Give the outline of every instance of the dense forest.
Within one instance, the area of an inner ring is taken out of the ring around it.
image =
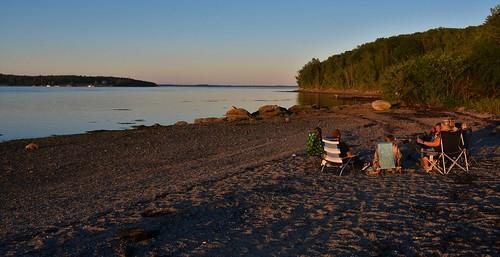
[[[380,90],[386,99],[410,104],[442,107],[447,106],[465,106],[487,111],[500,112],[500,5],[491,9],[491,13],[482,25],[469,27],[461,29],[441,28],[434,29],[424,32],[378,39],[373,42],[364,44],[342,54],[334,55],[323,61],[314,58],[301,69],[296,77],[299,87],[303,90],[325,90],[334,89],[347,90],[351,89],[362,90]]]
[[[153,87],[158,85],[156,83],[126,78],[109,77],[99,76],[87,76],[65,75],[32,76],[25,76],[0,74],[0,85],[17,86],[48,86],[46,85],[55,86],[88,86],[103,87],[107,86],[110,87]]]

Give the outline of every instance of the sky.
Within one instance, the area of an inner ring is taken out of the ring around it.
[[[34,75],[63,74],[117,76],[148,80],[158,83],[183,84],[288,85],[294,85],[297,71],[312,58],[326,59],[330,55],[341,53],[378,38],[427,30],[438,27],[450,27],[459,28],[481,24],[494,6],[500,4],[500,0],[377,0],[146,0],[0,0],[0,73]]]

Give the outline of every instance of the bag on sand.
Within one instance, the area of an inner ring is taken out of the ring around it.
[[[315,133],[313,132],[309,132],[307,136],[306,147],[306,152],[308,156],[322,156],[323,152],[323,147],[321,138]]]

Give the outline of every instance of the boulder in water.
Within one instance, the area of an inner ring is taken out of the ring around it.
[[[382,111],[387,110],[391,108],[391,104],[389,102],[382,100],[376,100],[371,103],[372,108],[377,111]]]

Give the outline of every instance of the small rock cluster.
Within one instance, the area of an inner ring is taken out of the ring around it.
[[[194,120],[194,124],[198,124],[201,125],[227,122],[252,121],[276,118],[282,118],[286,122],[290,122],[290,117],[296,115],[311,114],[320,111],[328,111],[328,107],[323,107],[312,105],[295,105],[287,109],[277,105],[263,105],[256,112],[252,113],[243,108],[240,108],[233,106],[226,112],[225,117],[216,117],[198,118]],[[389,102],[381,100],[375,100],[371,105],[375,111],[383,111],[388,110],[392,107]],[[187,125],[187,121],[179,121],[174,124],[177,125]]]
[[[246,121],[255,122],[256,120],[260,120],[278,118],[282,118],[286,122],[290,122],[290,117],[295,115],[308,114],[320,111],[328,110],[328,108],[308,105],[295,105],[287,109],[283,107],[276,105],[264,105],[259,108],[256,112],[252,113],[243,108],[240,108],[233,106],[226,112],[225,117],[216,117],[198,118],[194,120],[194,124],[202,125],[206,124],[210,124],[228,122],[233,122]],[[178,126],[189,124],[185,121],[179,121],[174,124]]]

